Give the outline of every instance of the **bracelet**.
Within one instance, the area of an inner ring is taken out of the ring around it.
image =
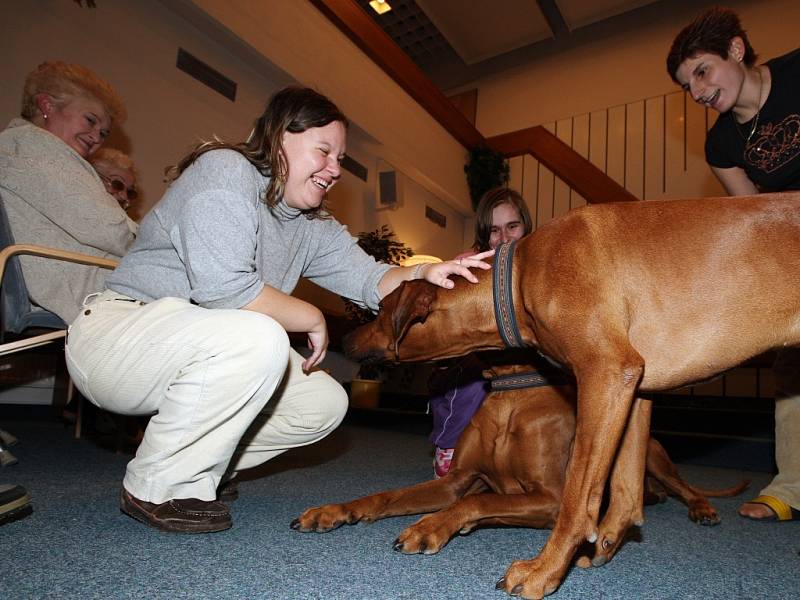
[[[412,277],[413,280],[420,279],[419,275],[421,270],[423,266],[430,264],[430,263],[425,262],[417,265],[413,272]]]

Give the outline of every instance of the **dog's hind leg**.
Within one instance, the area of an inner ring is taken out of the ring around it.
[[[326,532],[337,528],[344,524],[354,524],[360,521],[368,522],[394,516],[417,514],[432,512],[453,503],[467,492],[474,491],[477,475],[470,472],[460,471],[449,474],[441,479],[428,481],[412,486],[378,493],[340,504],[330,504],[308,509],[292,522],[290,528],[303,532]]]
[[[613,467],[610,482],[610,498],[608,508],[600,525],[598,538],[595,545],[595,554],[590,563],[595,567],[604,565],[613,557],[621,544],[627,531],[632,525],[641,526],[644,521],[643,506],[645,466],[649,439],[652,401],[636,398],[628,419],[628,424]],[[585,566],[585,561],[579,561],[580,566]]]
[[[647,473],[658,481],[668,493],[681,499],[689,508],[689,518],[694,522],[704,525],[715,525],[719,523],[720,519],[715,509],[708,501],[704,492],[687,484],[681,477],[676,467],[661,444],[655,440],[651,438],[649,442],[646,467]],[[746,487],[747,481],[727,490],[721,490],[722,495],[734,495],[742,491]]]
[[[477,527],[498,525],[539,528],[549,528],[553,526],[559,509],[559,499],[551,494],[500,494],[488,492],[468,495],[459,501],[437,512],[423,517],[400,534],[394,544],[394,550],[408,554],[433,554],[442,549],[452,537],[458,533],[465,534]]]
[[[496,586],[512,594],[528,598],[539,599],[557,589],[565,574],[578,547],[585,541],[592,543],[598,540],[597,523],[605,483],[629,414],[633,399],[644,369],[642,357],[624,339],[605,340],[605,352],[598,352],[601,342],[596,339],[590,355],[571,357],[578,388],[578,402],[576,436],[569,463],[560,512],[552,533],[538,557],[532,560],[513,562]]]

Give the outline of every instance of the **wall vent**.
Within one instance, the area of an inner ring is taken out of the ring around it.
[[[368,180],[368,170],[366,167],[355,160],[348,155],[345,156],[341,163],[341,167],[365,182]]]
[[[200,60],[182,48],[178,48],[176,67],[205,85],[232,101],[235,101],[237,85],[234,81],[228,78],[221,73]]]
[[[443,228],[446,228],[446,216],[432,208],[426,205],[425,210],[425,214],[426,218]]]

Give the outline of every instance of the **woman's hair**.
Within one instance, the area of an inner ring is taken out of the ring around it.
[[[279,91],[271,97],[264,112],[256,121],[250,135],[246,141],[235,144],[216,139],[202,143],[183,159],[170,172],[171,178],[177,177],[200,156],[209,151],[219,149],[229,149],[239,152],[265,176],[271,178],[263,200],[269,207],[274,207],[282,197],[289,167],[282,141],[285,132],[300,133],[312,128],[323,127],[335,121],[341,122],[344,126],[348,127],[348,120],[335,104],[323,95],[310,88],[297,86],[290,86]],[[316,216],[323,207],[309,210],[309,216]]]
[[[490,249],[489,240],[493,222],[493,209],[503,204],[509,204],[516,208],[522,221],[525,235],[529,234],[533,227],[529,212],[522,196],[515,190],[504,187],[498,187],[489,190],[484,194],[479,202],[476,212],[476,228],[473,249],[479,252]]]
[[[100,148],[91,156],[89,160],[92,165],[96,167],[97,165],[113,167],[129,171],[133,176],[135,180],[138,176],[133,160],[126,154],[114,148]]]
[[[26,77],[23,93],[21,109],[21,117],[31,121],[39,111],[36,101],[37,95],[44,93],[49,94],[59,106],[63,106],[76,96],[97,100],[105,107],[114,123],[122,123],[127,117],[126,109],[122,100],[110,84],[82,65],[65,63],[61,61],[43,62]]]
[[[666,60],[667,70],[673,81],[678,84],[676,73],[681,64],[687,59],[702,53],[715,54],[727,60],[731,41],[735,37],[740,37],[744,44],[745,52],[742,60],[746,66],[751,67],[755,64],[757,56],[750,43],[737,14],[730,9],[717,6],[704,12],[682,30],[674,39]]]

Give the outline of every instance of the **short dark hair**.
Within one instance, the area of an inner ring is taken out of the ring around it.
[[[731,40],[735,37],[740,37],[744,44],[745,52],[742,60],[746,66],[751,67],[755,64],[757,56],[750,43],[737,14],[731,9],[715,6],[701,14],[682,30],[674,39],[666,60],[667,70],[674,83],[679,83],[676,77],[677,71],[684,61],[701,53],[715,54],[727,60]]]

